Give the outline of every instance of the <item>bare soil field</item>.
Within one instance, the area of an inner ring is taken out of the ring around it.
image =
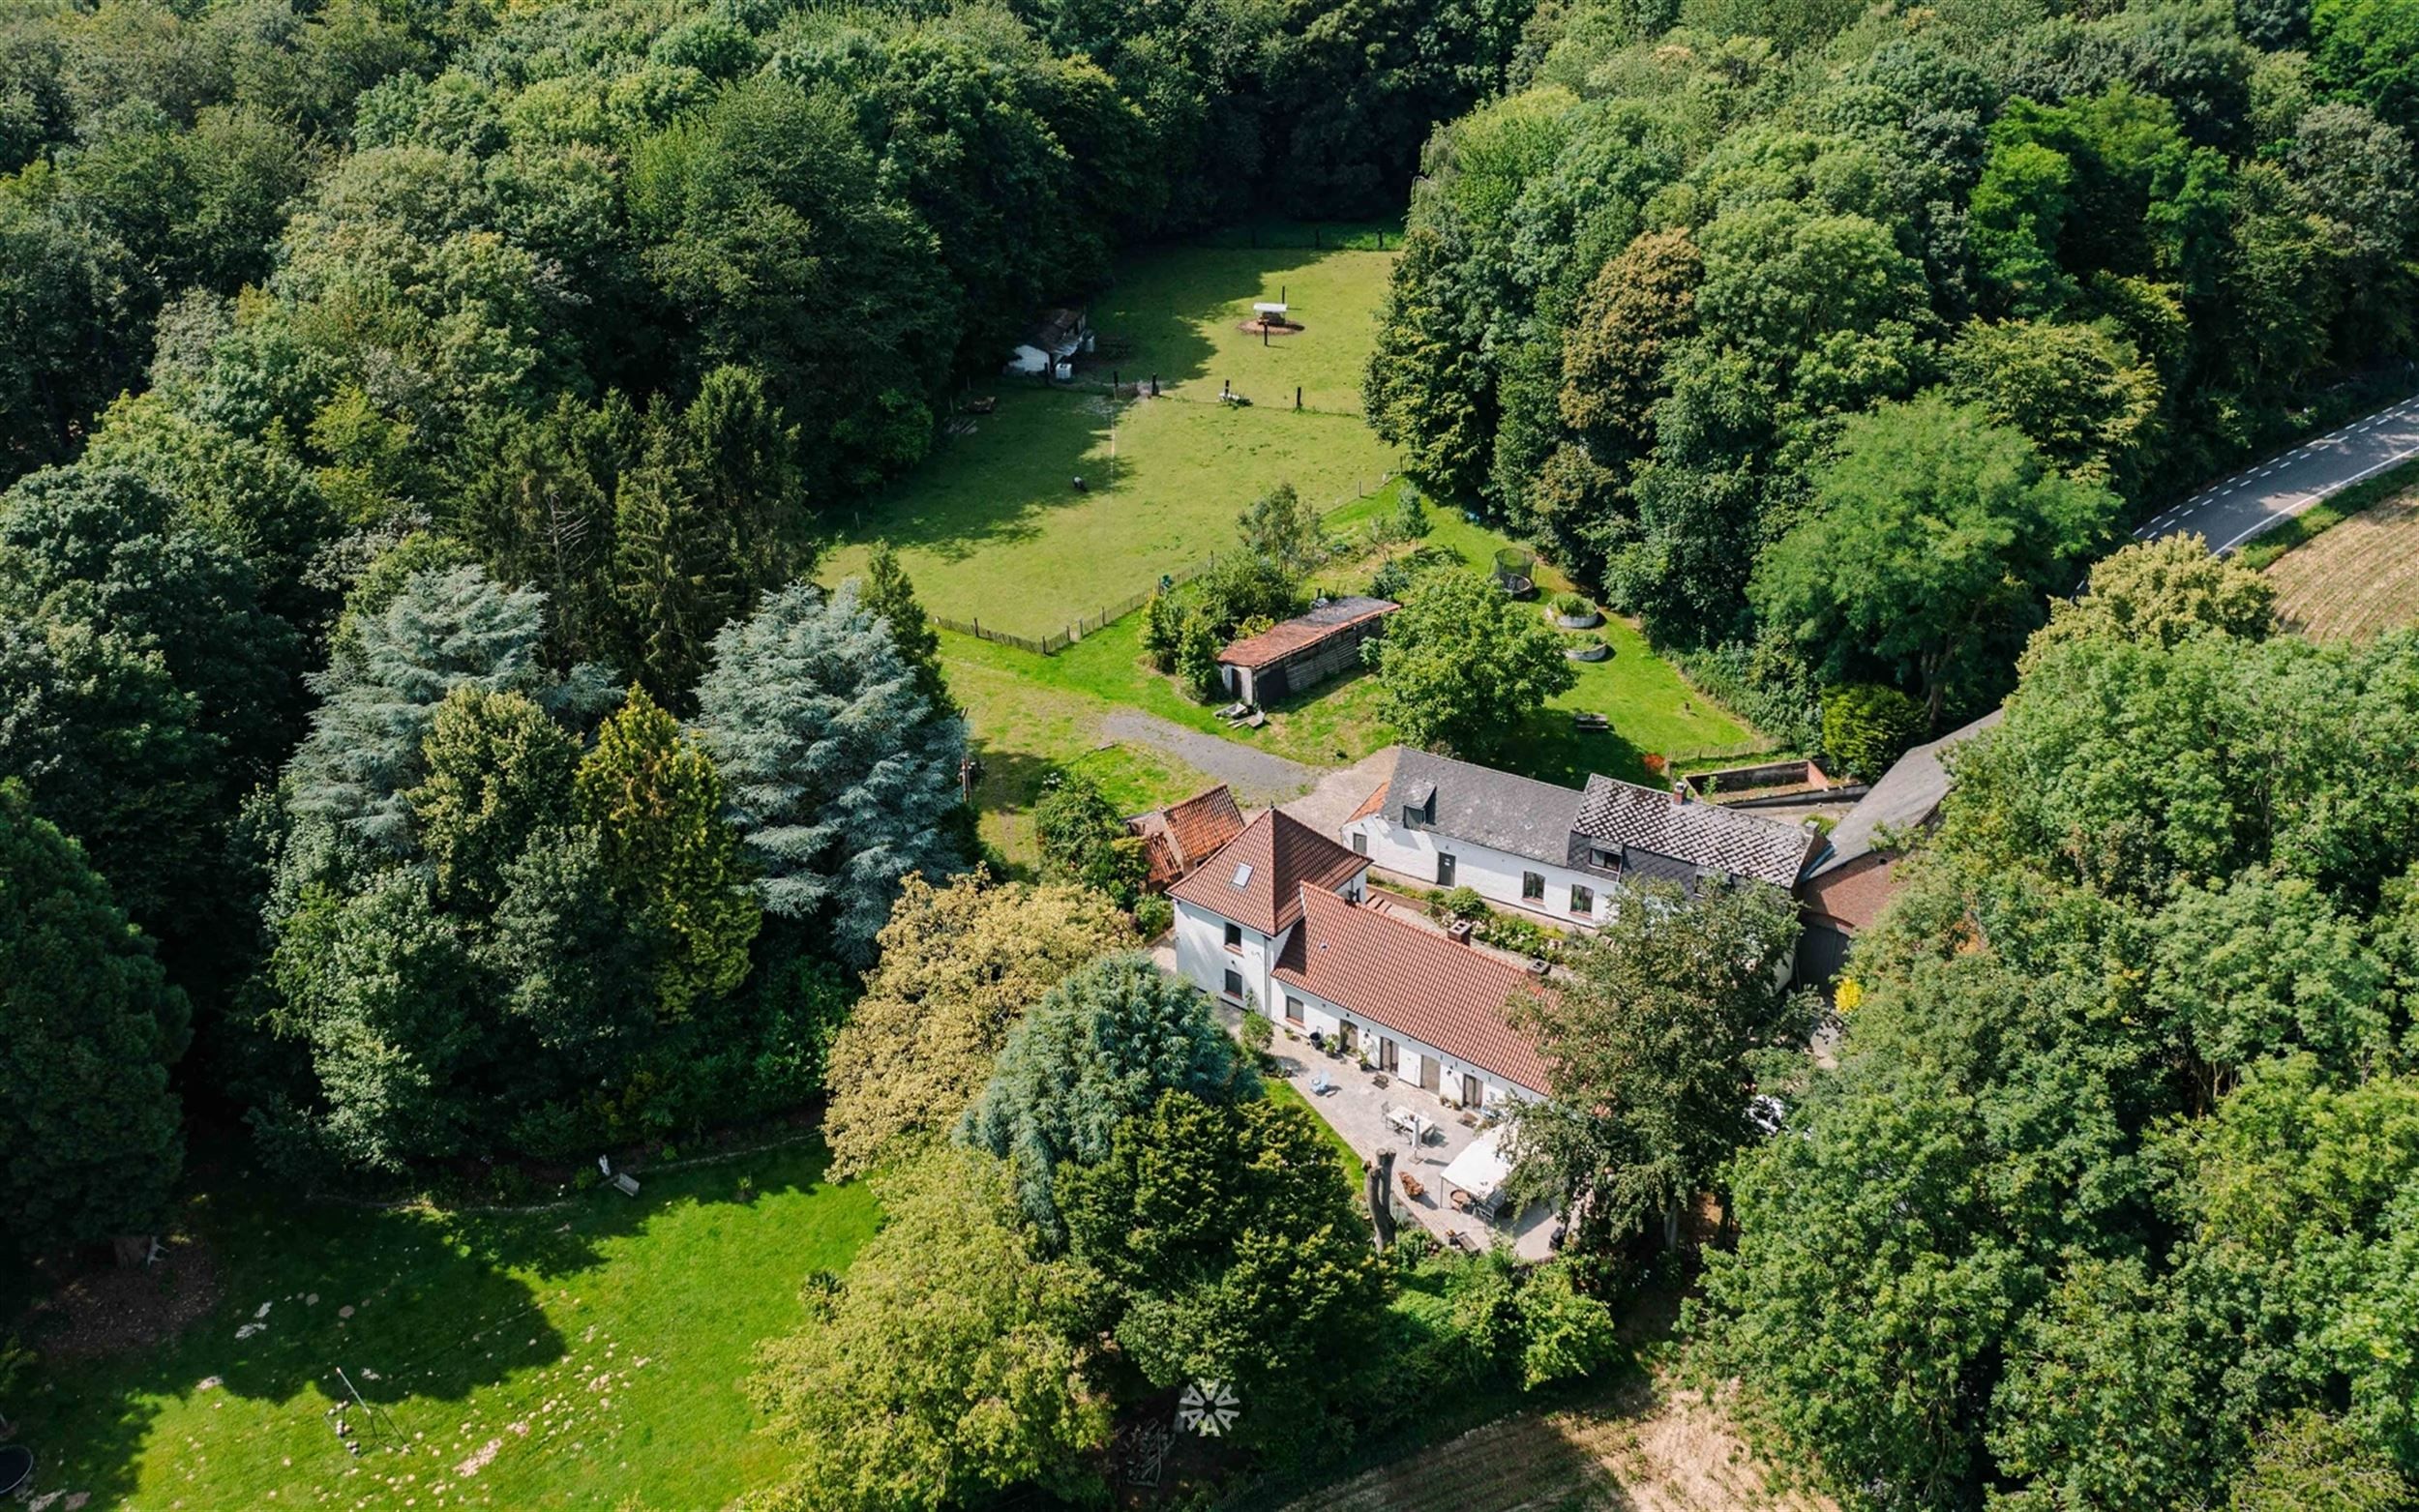
[[[1717,1410],[1693,1392],[1667,1388],[1660,1382],[1634,1380],[1597,1404],[1543,1413],[1521,1411],[1298,1502],[1295,1512],[1551,1512],[1614,1509],[1620,1512],[1731,1512],[1747,1507],[1784,1512],[1837,1512],[1828,1498],[1775,1492],[1763,1468]]]
[[[2278,592],[2278,612],[2286,626],[2315,639],[2361,639],[2419,621],[2419,489],[2407,489],[2342,521],[2281,557],[2265,571]]]

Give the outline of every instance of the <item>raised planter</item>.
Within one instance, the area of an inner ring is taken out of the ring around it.
[[[1566,630],[1588,630],[1603,625],[1603,615],[1592,610],[1580,616],[1568,616],[1557,612],[1553,617],[1553,622],[1558,628]]]
[[[1610,645],[1599,641],[1592,644],[1567,648],[1565,654],[1568,660],[1586,663],[1598,663],[1609,659],[1613,653]]]

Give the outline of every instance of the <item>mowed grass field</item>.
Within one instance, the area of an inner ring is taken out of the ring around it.
[[[1318,506],[1333,507],[1376,489],[1396,459],[1360,420],[1359,388],[1392,254],[1373,252],[1192,248],[1139,253],[1090,309],[1104,351],[1078,384],[1046,389],[1030,379],[1001,378],[977,388],[999,400],[993,414],[965,416],[972,430],[944,438],[923,465],[839,525],[840,539],[817,576],[835,582],[860,568],[875,540],[886,540],[898,549],[927,607],[937,614],[1037,639],[1150,588],[1160,575],[1191,567],[1234,543],[1236,517],[1253,497],[1286,482]],[[1283,289],[1307,329],[1266,345],[1237,329],[1255,302]],[[1130,383],[1159,374],[1161,398],[1113,401],[1098,390],[1114,373]],[[1217,402],[1227,381],[1254,401],[1245,407]],[[1302,387],[1304,409],[1293,409],[1294,387]]]
[[[2285,625],[2314,639],[2364,639],[2389,630],[2419,623],[2419,487],[2405,487],[2387,498],[2342,520],[2279,557],[2265,572],[2278,593],[2278,612]]]
[[[41,1461],[41,1490],[89,1494],[96,1508],[718,1507],[778,1473],[781,1449],[758,1432],[744,1389],[758,1341],[800,1324],[799,1287],[814,1270],[844,1270],[879,1219],[867,1188],[825,1184],[821,1145],[809,1143],[643,1178],[638,1200],[603,1188],[532,1212],[463,1215],[283,1200],[254,1179],[228,1180],[189,1203],[185,1223],[207,1245],[222,1290],[215,1307],[173,1339],[106,1357],[37,1367],[38,1389],[7,1404]],[[348,1412],[356,1458],[326,1412],[347,1397],[340,1367],[375,1410]],[[735,1200],[741,1173],[757,1183],[753,1204]]]

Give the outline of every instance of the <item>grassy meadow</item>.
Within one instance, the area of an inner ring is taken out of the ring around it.
[[[811,1143],[644,1177],[636,1201],[605,1188],[521,1212],[455,1213],[282,1200],[273,1185],[253,1177],[214,1182],[187,1203],[181,1224],[207,1248],[208,1266],[172,1264],[162,1283],[215,1275],[216,1302],[171,1341],[37,1371],[42,1389],[9,1403],[22,1441],[41,1456],[43,1489],[90,1495],[93,1505],[165,1508],[717,1507],[772,1476],[779,1447],[756,1433],[744,1387],[757,1341],[798,1325],[800,1285],[813,1270],[843,1270],[876,1225],[879,1210],[863,1184],[827,1185],[820,1144]],[[358,1458],[337,1434],[327,1409],[348,1398],[340,1368],[370,1406],[345,1414]],[[737,1201],[740,1175],[754,1178],[755,1201]]]
[[[994,413],[960,417],[970,431],[944,437],[925,464],[838,525],[839,540],[818,576],[835,581],[858,569],[876,539],[893,544],[934,613],[1036,638],[1148,589],[1161,574],[1190,567],[1233,544],[1235,517],[1254,497],[1284,482],[1320,506],[1340,505],[1374,489],[1394,464],[1394,454],[1361,423],[1358,392],[1392,254],[1372,252],[1178,248],[1138,254],[1090,310],[1103,351],[1076,385],[1046,388],[1030,379],[1000,378],[977,388],[998,398]],[[1255,302],[1284,287],[1306,330],[1265,345],[1236,329]],[[1130,382],[1159,374],[1162,397],[1116,401],[1100,391],[1114,373]],[[1230,380],[1253,404],[1220,404],[1219,388]],[[1292,408],[1295,386],[1304,389],[1302,411]]]

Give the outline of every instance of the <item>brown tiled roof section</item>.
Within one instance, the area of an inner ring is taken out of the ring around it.
[[[1190,868],[1209,858],[1241,833],[1245,824],[1229,786],[1221,785],[1165,810],[1167,831],[1183,865]]]
[[[1400,606],[1390,601],[1368,599],[1341,600],[1229,644],[1218,654],[1219,663],[1256,669],[1359,624],[1395,611]]]
[[[1390,785],[1387,783],[1380,783],[1344,822],[1350,823],[1380,812],[1385,807],[1385,799]]]
[[[1223,784],[1170,807],[1141,815],[1128,821],[1131,828],[1146,841],[1150,884],[1161,886],[1171,883],[1197,867],[1242,832],[1244,822],[1229,787]]]
[[[1366,860],[1273,808],[1262,814],[1211,859],[1194,870],[1169,890],[1169,895],[1272,936],[1301,914],[1299,896],[1304,888],[1329,894],[1368,865]]]
[[[1533,1044],[1508,1023],[1504,1010],[1515,993],[1538,991],[1531,977],[1512,965],[1330,893],[1304,891],[1303,925],[1289,940],[1274,968],[1276,978],[1535,1092],[1546,1092],[1546,1070]]]

